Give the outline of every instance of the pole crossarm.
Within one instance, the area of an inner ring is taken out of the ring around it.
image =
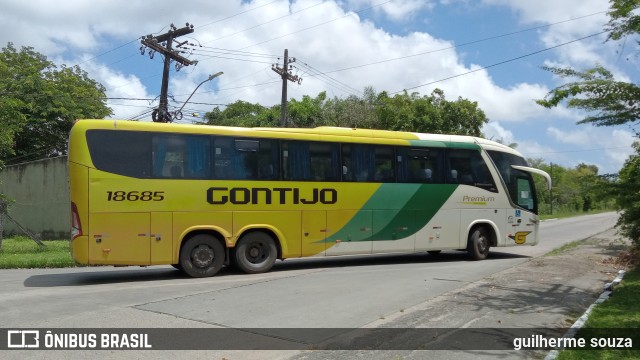
[[[188,59],[178,54],[178,51],[170,50],[160,45],[156,39],[152,38],[153,39],[142,39],[141,43],[146,46],[157,52],[174,60],[182,65],[187,66],[195,64],[197,62]]]
[[[151,48],[150,57],[153,57],[153,53],[157,52],[164,55],[163,76],[161,87],[160,100],[159,106],[152,114],[152,118],[154,122],[171,122],[173,119],[171,114],[168,110],[168,90],[170,62],[173,60],[181,66],[187,66],[196,64],[197,62],[188,59],[180,55],[179,52],[172,49],[173,42],[175,38],[189,34],[194,32],[194,26],[187,23],[185,27],[177,29],[172,23],[169,32],[155,36],[151,35],[142,36],[141,41],[141,53],[144,54],[145,47]],[[177,45],[178,49],[184,42]],[[176,65],[178,70],[180,66]]]

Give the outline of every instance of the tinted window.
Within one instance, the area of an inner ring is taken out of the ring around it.
[[[444,149],[438,148],[398,148],[398,155],[397,159],[398,165],[398,178],[400,182],[415,183],[443,183],[445,173],[443,163]]]
[[[157,178],[187,178],[198,179],[210,177],[210,138],[205,136],[168,134],[154,134],[152,141],[152,160],[153,176]]]
[[[537,202],[535,188],[531,174],[512,168],[511,165],[528,166],[526,160],[522,157],[511,154],[498,151],[487,151],[495,164],[506,186],[512,202],[524,208],[537,213]]]
[[[449,170],[446,175],[446,179],[447,183],[456,183],[480,187],[493,192],[497,192],[497,188],[486,164],[478,150],[456,149],[448,149],[448,157]]]
[[[288,180],[317,181],[340,181],[340,149],[339,144],[319,142],[289,141],[282,142],[282,161],[284,173],[283,179]]]
[[[528,166],[526,160],[522,157],[507,153],[499,151],[488,151],[490,156],[497,168],[502,178],[507,185],[512,182],[513,172],[516,170],[510,167],[513,165]]]
[[[395,182],[394,163],[394,151],[393,147],[385,146],[377,146],[366,144],[343,144],[342,149],[342,169],[344,181],[370,182]]]
[[[143,132],[124,131],[114,130],[87,130],[87,142],[92,160],[97,169],[104,171],[121,175],[139,178],[148,178],[152,176],[151,167],[151,140],[152,134]]]
[[[279,179],[280,165],[278,154],[278,141],[267,139],[241,139],[230,137],[214,137],[213,154],[214,159],[213,174],[214,179],[251,180],[275,180]]]

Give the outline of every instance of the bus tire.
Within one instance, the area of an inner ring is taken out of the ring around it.
[[[236,245],[234,253],[235,261],[235,265],[241,270],[249,274],[261,273],[269,271],[275,262],[277,255],[277,248],[274,239],[268,234],[256,231],[248,233],[241,238]]]
[[[198,234],[188,239],[182,247],[180,254],[180,261],[179,265],[184,272],[188,275],[195,278],[210,277],[216,274],[223,266],[225,258],[225,253],[224,248],[220,241],[212,236],[204,234]]]
[[[480,227],[475,227],[469,235],[467,247],[467,252],[470,258],[474,260],[482,260],[486,259],[489,253],[490,245],[490,240],[489,235],[485,227],[479,226]]]

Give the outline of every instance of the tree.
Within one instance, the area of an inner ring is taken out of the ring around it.
[[[599,126],[609,126],[625,124],[637,125],[640,118],[640,87],[634,84],[615,80],[609,71],[599,65],[591,69],[582,71],[565,68],[543,68],[565,78],[577,78],[578,81],[567,83],[551,91],[544,100],[537,100],[537,103],[548,108],[558,106],[561,102],[566,101],[568,107],[580,109],[595,113],[578,122],[580,124],[589,123]]]
[[[568,68],[546,68],[554,73],[565,78],[573,78],[577,80],[555,88],[544,99],[536,101],[541,105],[548,107],[554,107],[565,101],[569,108],[576,108],[586,110],[593,114],[578,122],[593,124],[597,126],[608,126],[625,124],[629,125],[635,129],[640,118],[640,87],[633,83],[615,80],[612,73],[599,65],[591,69],[580,71]],[[629,158],[621,170],[617,182],[609,186],[619,208],[622,212],[617,224],[622,234],[630,238],[635,243],[636,247],[640,247],[640,200],[637,196],[640,192],[640,145],[636,142],[634,146],[635,154]],[[610,20],[604,28],[609,32],[607,40],[616,40],[640,34],[640,17],[638,13],[640,2],[636,0],[610,0],[611,6],[609,13]],[[640,137],[640,132],[634,129],[636,137]]]
[[[446,100],[444,92],[436,88],[430,95],[421,97],[418,93],[409,94],[405,92],[390,98],[386,92],[381,93],[378,97],[379,106],[377,108],[378,119],[383,129],[429,133],[482,136],[481,127],[489,121],[483,111],[479,109],[477,103],[460,97],[455,101]]]
[[[288,103],[289,123],[291,127],[303,127],[334,126],[402,131],[481,136],[481,127],[488,121],[483,111],[479,109],[477,103],[459,97],[456,101],[446,100],[443,90],[436,89],[430,96],[421,96],[417,93],[402,93],[390,97],[386,92],[378,93],[371,87],[366,87],[361,97],[354,95],[343,98],[328,99],[325,92],[321,92],[315,97],[304,95],[301,100],[291,99]],[[252,104],[239,100],[222,110],[218,106],[205,115],[205,123],[211,125],[258,127],[265,126],[273,127],[279,124],[279,106],[268,108],[258,104]]]
[[[561,102],[566,101],[568,107],[581,109],[596,113],[580,121],[579,123],[591,123],[597,126],[608,126],[626,124],[636,126],[640,117],[640,87],[632,83],[615,80],[611,72],[599,65],[591,69],[580,71],[569,68],[544,67],[546,69],[563,78],[576,78],[577,80],[553,89],[544,99],[536,101],[537,103],[548,108],[558,106]],[[640,2],[633,0],[610,0],[611,5],[609,13],[610,19],[605,28],[608,32],[607,40],[619,40],[631,35],[638,35],[640,31],[640,18],[636,10],[640,9]],[[640,132],[636,131],[636,136],[640,136]]]
[[[89,77],[87,73],[77,66],[69,67],[63,65],[59,68],[44,56],[30,47],[23,47],[18,52],[10,42],[0,53],[0,125],[0,161],[22,162],[44,157],[66,154],[68,134],[75,120],[82,118],[104,118],[112,113],[106,104],[104,87]]]
[[[619,173],[619,180],[616,185],[616,201],[619,208],[624,210],[621,214],[618,223],[621,233],[633,240],[637,246],[640,245],[640,150],[640,142],[635,142],[633,146],[636,153],[628,158]]]
[[[273,127],[279,125],[279,107],[267,108],[259,104],[253,104],[239,100],[227,106],[223,111],[219,107],[215,107],[211,112],[206,112],[203,124],[225,126],[261,127]]]

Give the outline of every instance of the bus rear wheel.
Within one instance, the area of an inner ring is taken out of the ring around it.
[[[215,237],[204,234],[200,234],[192,237],[185,242],[181,250],[179,267],[189,276],[199,278],[206,277],[210,277],[216,274],[223,266],[225,257],[224,246]]]
[[[252,232],[243,236],[238,242],[235,249],[235,265],[244,272],[252,274],[269,271],[275,262],[277,255],[277,248],[274,239],[269,235],[263,232]]]
[[[470,234],[468,239],[467,250],[469,257],[474,260],[482,260],[486,259],[489,253],[490,245],[490,240],[489,235],[485,227],[479,226],[474,229]]]

